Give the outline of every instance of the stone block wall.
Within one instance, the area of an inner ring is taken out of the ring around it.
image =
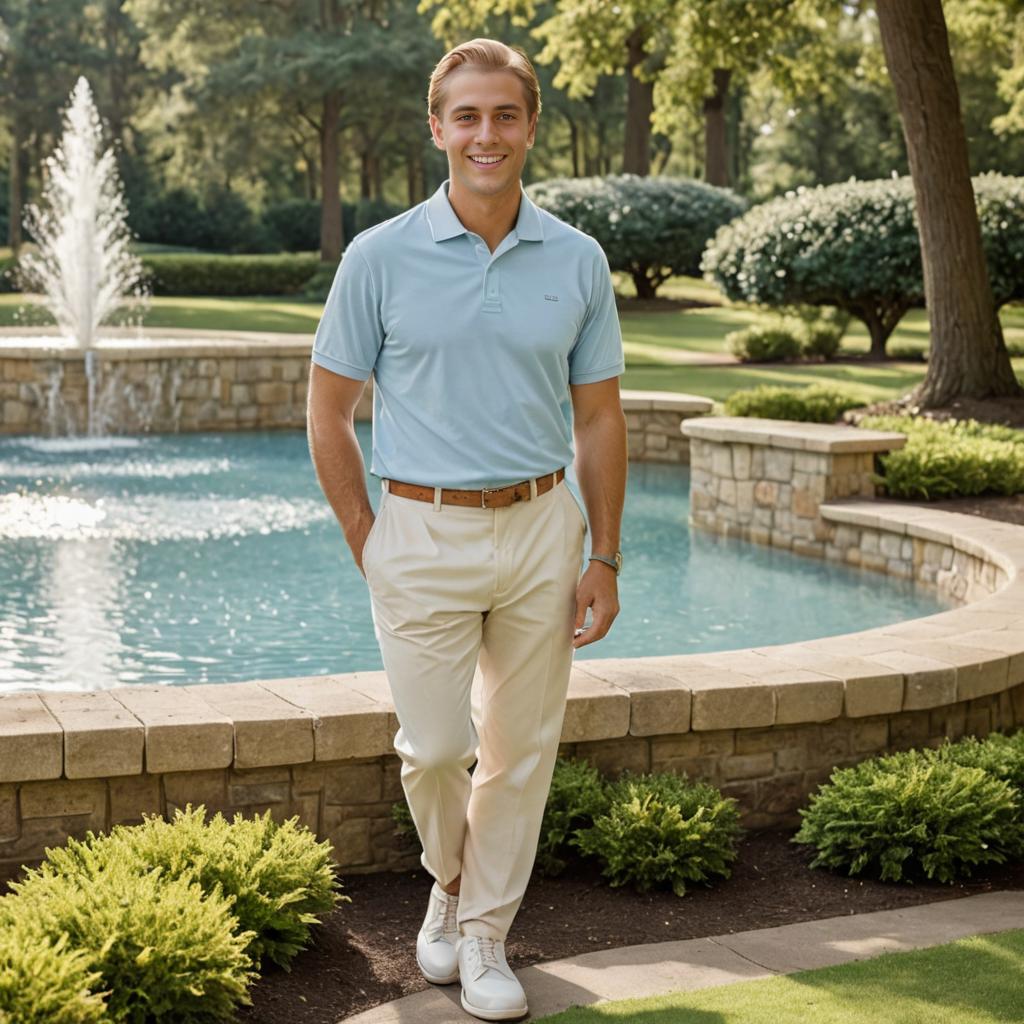
[[[107,339],[97,348],[94,419],[98,433],[108,434],[305,428],[312,337],[279,335],[189,341],[161,336],[171,332],[154,332],[155,338],[142,344],[131,338]],[[0,434],[81,435],[87,428],[88,391],[83,354],[73,348],[29,348],[23,340],[0,333]],[[682,420],[711,412],[713,401],[694,395],[624,390],[621,398],[627,422],[630,459],[685,464],[689,456],[689,443],[679,430]],[[372,375],[356,409],[356,420],[372,419]]]
[[[783,421],[741,417],[718,417],[685,423],[682,428],[691,443],[691,523],[728,536],[791,549],[800,555],[825,556],[828,532],[818,515],[818,506],[825,502],[852,497],[872,497],[875,493],[875,453],[903,446],[905,435],[818,424],[793,424]]]
[[[172,819],[176,808],[204,804],[209,815],[219,811],[229,819],[237,812],[249,817],[267,812],[280,822],[295,816],[321,839],[329,839],[340,871],[349,874],[418,868],[420,852],[396,836],[390,807],[403,798],[399,758],[395,754],[244,769],[234,767],[95,778],[61,778],[0,784],[0,883],[19,877],[22,867],[39,864],[46,848],[94,832],[107,832],[115,825],[140,823],[147,814]],[[1024,728],[1024,682],[1007,691],[936,707],[863,717],[762,727],[712,729],[561,743],[560,755],[586,759],[609,777],[626,768],[636,771],[672,771],[711,782],[738,801],[741,825],[748,828],[797,826],[798,810],[835,769],[884,752],[941,744],[942,739]]]

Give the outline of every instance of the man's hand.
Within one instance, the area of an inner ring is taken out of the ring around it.
[[[602,639],[608,632],[620,609],[617,592],[617,577],[613,568],[600,562],[592,561],[577,585],[573,646],[576,649]],[[592,625],[583,629],[587,608],[592,608]]]
[[[358,569],[365,579],[365,573],[362,562],[362,556],[368,536],[373,527],[376,518],[372,513],[367,516],[360,517],[352,530],[346,533],[346,540],[352,552],[353,558]]]

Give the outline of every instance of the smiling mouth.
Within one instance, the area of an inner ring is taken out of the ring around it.
[[[501,163],[506,159],[506,155],[496,156],[490,156],[486,157],[474,155],[470,155],[468,158],[478,166],[485,167],[495,166]]]

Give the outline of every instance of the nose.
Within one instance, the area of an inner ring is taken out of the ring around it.
[[[493,119],[483,115],[478,122],[478,130],[476,134],[476,143],[481,144],[496,141],[498,137],[496,125]]]

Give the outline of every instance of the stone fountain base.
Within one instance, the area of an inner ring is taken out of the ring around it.
[[[266,334],[148,329],[144,339],[134,330],[110,330],[97,346],[94,421],[97,434],[122,434],[305,428],[312,336],[304,334]],[[46,329],[0,329],[0,435],[74,436],[87,434],[88,390],[83,352]],[[622,391],[622,403],[627,419],[630,459],[687,464],[690,441],[679,432],[682,420],[711,412],[714,402],[698,396],[657,392]],[[356,409],[356,420],[370,420],[372,413],[372,377]]]

